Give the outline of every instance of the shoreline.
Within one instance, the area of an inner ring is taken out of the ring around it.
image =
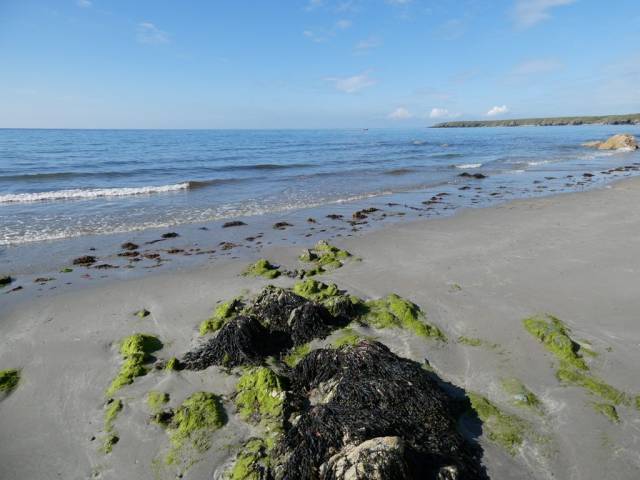
[[[364,299],[377,299],[394,292],[422,307],[428,321],[443,330],[449,340],[442,344],[419,339],[402,330],[355,328],[360,334],[377,338],[397,354],[421,362],[427,359],[437,374],[458,387],[484,395],[510,413],[522,416],[545,441],[528,440],[513,456],[482,434],[483,462],[492,478],[587,478],[610,476],[632,480],[637,472],[638,411],[619,405],[620,423],[612,423],[593,409],[599,398],[578,387],[562,385],[554,374],[554,358],[522,328],[522,319],[547,312],[561,319],[571,330],[571,335],[598,354],[589,360],[593,373],[620,390],[636,396],[638,387],[631,382],[639,360],[640,329],[635,322],[640,306],[637,291],[639,213],[632,209],[619,210],[620,205],[633,205],[640,201],[640,179],[631,179],[588,192],[514,201],[490,208],[463,211],[453,217],[408,223],[334,242],[357,257],[338,269],[317,277]],[[165,343],[160,358],[179,357],[199,342],[198,323],[209,317],[217,302],[228,300],[244,292],[257,293],[267,282],[289,287],[295,281],[283,276],[275,280],[241,276],[248,262],[243,259],[230,260],[199,268],[174,270],[85,288],[58,289],[43,297],[4,295],[0,367],[21,369],[23,379],[15,391],[0,402],[1,463],[10,478],[49,478],[53,471],[65,478],[84,478],[94,472],[98,478],[155,478],[151,462],[167,442],[162,430],[147,423],[144,404],[145,393],[153,389],[165,390],[178,399],[195,390],[203,388],[231,396],[237,378],[212,367],[205,372],[150,373],[126,388],[127,404],[116,424],[122,440],[108,457],[98,452],[92,439],[101,429],[105,388],[117,369],[117,341],[137,331],[153,333]],[[194,465],[185,478],[201,478],[221,474],[222,465],[232,460],[238,443],[253,433],[232,414],[212,453]],[[510,406],[499,384],[506,377],[518,379],[539,397],[544,413],[539,415]],[[266,248],[261,255],[284,268],[296,268],[300,246]],[[44,459],[36,465],[25,458],[36,448]],[[151,313],[144,319],[132,314],[143,307]]]

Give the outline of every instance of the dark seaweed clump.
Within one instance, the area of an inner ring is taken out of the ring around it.
[[[320,478],[327,479],[345,478],[346,471],[357,472],[355,478],[444,479],[470,479],[485,478],[477,449],[471,447],[456,430],[455,403],[428,372],[415,362],[399,357],[379,342],[363,341],[359,344],[338,349],[322,349],[311,352],[292,371],[289,380],[300,405],[307,405],[293,426],[287,429],[275,450],[274,477],[278,479]]]
[[[243,365],[255,365],[263,363],[264,358],[303,344],[315,338],[324,338],[335,328],[345,324],[348,320],[339,315],[334,317],[324,306],[304,298],[288,290],[268,285],[251,304],[233,320],[227,322],[219,331],[217,335],[197,348],[185,354],[182,362],[186,369],[199,370],[204,369],[212,365],[231,367]]]

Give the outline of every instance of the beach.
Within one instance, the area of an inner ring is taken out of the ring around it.
[[[419,337],[402,328],[377,328],[355,323],[350,326],[357,334],[384,343],[396,354],[428,365],[442,381],[483,397],[524,424],[521,441],[507,447],[491,438],[489,423],[480,432],[459,423],[464,436],[482,447],[481,462],[490,478],[564,479],[637,478],[640,417],[636,405],[640,335],[636,317],[640,307],[637,291],[640,215],[634,207],[640,200],[640,180],[627,179],[590,191],[511,201],[487,208],[459,210],[455,216],[392,224],[352,237],[332,235],[331,243],[353,255],[336,267],[313,277],[367,301],[395,293],[420,307],[427,322],[442,331],[447,341]],[[261,434],[260,427],[240,418],[233,397],[242,369],[213,366],[201,371],[153,369],[117,391],[123,404],[111,426],[119,436],[110,453],[101,452],[105,429],[105,392],[120,369],[118,341],[137,332],[157,336],[164,345],[153,355],[160,360],[179,359],[202,341],[197,330],[219,303],[241,295],[251,297],[269,283],[289,288],[298,280],[283,274],[274,279],[241,275],[250,263],[262,257],[283,270],[307,268],[298,258],[302,248],[310,248],[321,235],[294,245],[266,245],[239,258],[232,254],[207,264],[152,271],[129,278],[114,272],[102,280],[94,269],[75,266],[67,286],[34,288],[1,294],[0,369],[20,369],[20,384],[0,401],[0,466],[2,478],[101,478],[176,478],[176,468],[164,461],[171,444],[163,426],[151,421],[146,396],[150,391],[168,392],[172,409],[197,390],[219,394],[227,417],[224,425],[211,434],[207,450],[194,455],[180,474],[185,478],[223,478],[246,439]],[[581,355],[592,378],[625,394],[617,404],[586,386],[559,380],[560,360],[523,326],[523,319],[548,314],[560,320],[569,336],[588,354]],[[533,409],[512,404],[503,379],[515,379],[538,399]],[[328,338],[311,341],[311,349],[327,346],[341,334],[336,329]],[[603,403],[613,406],[617,419],[594,407]],[[3,291],[7,292],[22,282],[20,276]],[[95,281],[81,279],[89,273]]]

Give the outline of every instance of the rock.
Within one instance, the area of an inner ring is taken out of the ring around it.
[[[343,218],[343,215],[337,214],[329,214],[325,217],[334,220],[338,220]]]
[[[82,256],[77,258],[72,261],[73,265],[89,266],[93,264],[97,261],[96,257],[87,255],[88,256]]]
[[[228,228],[233,227],[244,226],[248,225],[245,222],[241,221],[231,221],[224,223],[222,226],[222,228]]]
[[[639,148],[637,141],[633,135],[629,134],[617,134],[603,142],[595,141],[583,143],[582,145],[586,147],[595,148],[602,150],[635,150]]]
[[[308,223],[311,223],[314,224],[318,222],[313,218],[309,217],[307,220]]]
[[[132,251],[126,251],[118,253],[118,256],[123,257],[134,257],[139,255],[139,252],[134,250]]]
[[[179,237],[179,234],[175,232],[170,232],[163,234],[160,236],[164,239],[174,238]]]
[[[3,287],[10,284],[13,280],[13,279],[11,276],[7,275],[0,275],[0,287]]]
[[[404,442],[400,437],[394,436],[392,437],[379,437],[364,441],[358,445],[344,448],[341,452],[333,456],[324,464],[320,466],[320,477],[341,480],[382,480],[408,477],[408,468],[404,458]]]
[[[479,179],[483,179],[487,178],[487,176],[481,173],[476,173],[472,174],[468,172],[464,172],[458,175],[459,177],[472,178]]]
[[[293,226],[293,225],[287,222],[278,222],[272,226],[274,227],[272,228],[279,230],[283,230],[289,227]]]
[[[237,244],[230,242],[221,242],[219,245],[221,250],[225,251],[230,250],[238,246]]]
[[[121,247],[123,250],[134,251],[132,250],[136,250],[140,247],[136,244],[131,242],[126,242],[121,245]]]

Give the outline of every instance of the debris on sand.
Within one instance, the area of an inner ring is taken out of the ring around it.
[[[89,266],[93,264],[97,261],[96,257],[87,255],[86,256],[82,256],[74,259],[72,263],[75,265],[85,266]]]
[[[293,226],[293,225],[287,222],[278,222],[273,225],[274,230],[275,229],[280,230],[284,230],[289,227]]]
[[[222,226],[222,228],[228,228],[235,227],[244,226],[248,225],[244,222],[242,221],[231,221],[224,223]]]

